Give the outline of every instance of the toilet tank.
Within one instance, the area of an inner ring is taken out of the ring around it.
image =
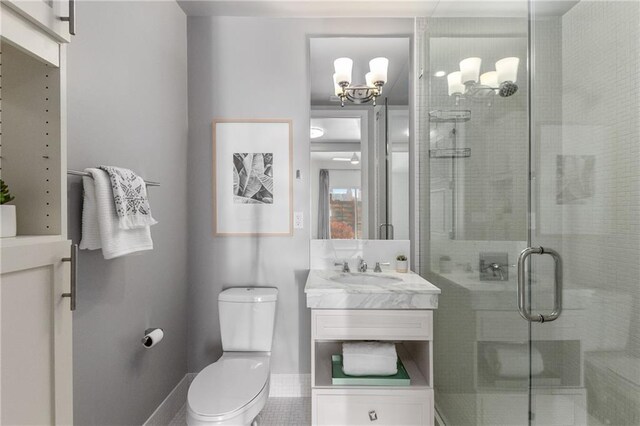
[[[221,334],[223,351],[264,352],[271,351],[274,327],[277,296],[278,290],[275,288],[243,287],[226,289],[220,293],[218,299]]]

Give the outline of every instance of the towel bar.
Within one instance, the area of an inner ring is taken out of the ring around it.
[[[68,171],[67,169],[67,174],[71,175],[80,176],[93,177],[90,173],[82,171],[73,170],[69,169]],[[145,180],[144,183],[145,181],[146,186],[160,186],[160,182],[149,181]]]

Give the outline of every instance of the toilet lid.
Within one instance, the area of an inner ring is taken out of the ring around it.
[[[217,417],[232,413],[240,409],[252,401],[260,392],[266,384],[269,372],[269,358],[265,356],[244,357],[230,356],[225,355],[221,359],[202,370],[193,381],[188,392],[188,403],[191,410],[198,415],[210,417]]]

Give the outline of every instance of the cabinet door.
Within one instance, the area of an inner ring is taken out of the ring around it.
[[[2,259],[0,281],[0,424],[15,425],[31,424],[46,425],[63,425],[72,424],[72,317],[68,298],[63,298],[61,294],[69,291],[69,264],[60,259],[69,256],[69,241],[58,242],[17,247],[2,247]]]
[[[69,22],[65,22],[61,18],[70,16],[70,0],[3,0],[3,3],[7,5],[16,11],[25,18],[46,32],[59,42],[70,42]]]

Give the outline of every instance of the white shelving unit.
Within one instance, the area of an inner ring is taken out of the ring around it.
[[[69,296],[76,297],[71,288],[70,243],[67,239],[66,153],[66,51],[64,43],[69,40],[68,23],[60,20],[66,1],[4,1],[0,4],[1,112],[0,174],[14,196],[17,215],[17,237],[0,239],[0,424],[73,424],[72,381],[72,315]]]
[[[323,310],[313,309],[312,317],[312,425],[360,425],[374,422],[378,425],[434,425],[432,345],[432,310]],[[398,354],[412,382],[409,386],[340,386],[332,384],[331,356],[342,352],[342,342],[351,340],[375,340],[395,342]]]

